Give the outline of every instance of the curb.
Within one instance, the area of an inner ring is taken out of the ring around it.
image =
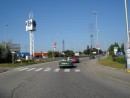
[[[126,69],[124,70],[128,73],[130,73],[130,69]]]

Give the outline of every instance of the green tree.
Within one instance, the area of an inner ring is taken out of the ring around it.
[[[71,50],[66,50],[65,52],[64,50],[65,56],[70,57],[70,56],[74,56],[74,52]]]
[[[51,57],[53,57],[53,52],[52,51],[48,51],[48,55],[49,59]]]
[[[86,51],[85,49],[83,53],[87,55],[91,54],[90,53],[90,49],[88,44]]]
[[[119,51],[124,52],[124,43],[122,43],[121,46],[121,50]]]
[[[109,50],[110,55],[113,55],[114,53],[114,47],[118,47],[118,51],[121,51],[121,49],[118,44],[119,43],[114,42],[116,43],[110,45]],[[123,47],[122,48],[123,50]]]
[[[4,45],[0,45],[0,63],[10,63],[12,59],[11,52],[7,46],[6,50],[3,46]]]
[[[58,52],[60,51],[54,51],[56,52],[52,51],[48,51],[48,56],[49,58],[54,57],[60,57],[61,55],[62,54]]]

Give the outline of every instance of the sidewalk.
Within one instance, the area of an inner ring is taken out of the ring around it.
[[[105,76],[112,79],[117,81],[120,82],[127,84],[129,84],[130,86],[130,73],[126,72],[126,70],[115,68],[110,67],[102,65],[98,63],[98,60],[95,60],[95,65],[99,65],[98,66],[97,70],[98,69],[97,71],[102,74],[103,72],[104,76]]]

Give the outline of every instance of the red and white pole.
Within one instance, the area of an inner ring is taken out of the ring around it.
[[[53,48],[55,52],[56,50],[56,42],[54,40]]]

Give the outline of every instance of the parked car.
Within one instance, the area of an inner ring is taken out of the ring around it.
[[[64,59],[59,62],[59,66],[60,68],[67,67],[74,67],[74,65],[72,61],[68,59]]]

